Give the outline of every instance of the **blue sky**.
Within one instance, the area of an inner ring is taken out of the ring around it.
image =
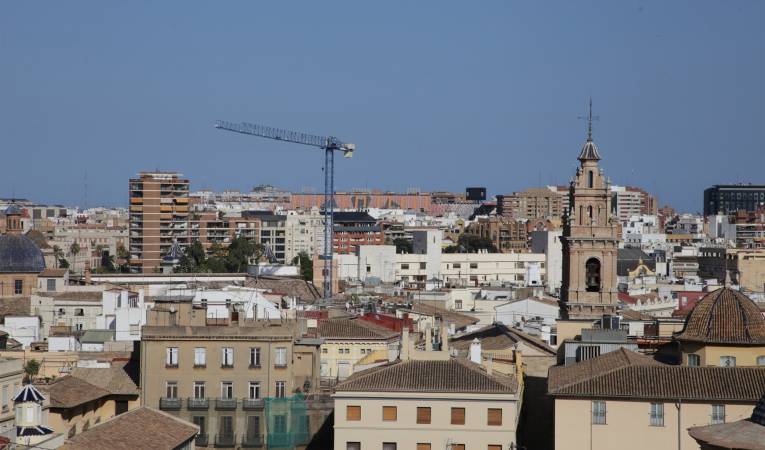
[[[594,135],[613,183],[640,185],[681,210],[700,211],[703,188],[716,183],[765,181],[765,2],[759,1],[480,1],[172,2],[1,2],[0,9],[0,197],[16,195],[39,201],[83,205],[86,173],[88,206],[127,204],[127,179],[142,169],[178,170],[192,179],[192,189],[248,189],[264,182],[291,189],[323,188],[320,150],[221,132],[211,126],[216,119],[253,122],[321,134],[332,134],[358,144],[353,160],[337,160],[337,190],[354,188],[462,190],[469,185],[486,185],[490,194],[506,193],[543,184],[565,184],[572,174],[586,126],[576,117],[586,113],[587,98],[592,95],[597,121]]]

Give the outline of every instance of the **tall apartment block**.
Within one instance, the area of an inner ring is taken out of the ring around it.
[[[129,181],[130,206],[129,211],[129,245],[131,270],[135,272],[151,273],[158,270],[163,256],[167,254],[176,240],[184,249],[189,243],[189,180],[181,178],[181,174],[173,172],[140,172],[138,177]]]
[[[732,185],[715,185],[704,190],[704,216],[733,214],[739,211],[754,212],[759,210],[765,208],[765,185],[739,184]]]

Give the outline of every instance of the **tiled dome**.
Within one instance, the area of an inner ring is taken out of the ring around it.
[[[598,149],[595,143],[590,139],[588,139],[583,146],[581,150],[580,154],[578,158],[581,161],[590,160],[594,160],[596,161],[601,159]]]
[[[715,344],[765,345],[765,322],[757,305],[750,299],[738,291],[725,287],[710,293],[702,298],[688,315],[683,330],[675,337],[681,341],[688,341]]]
[[[45,268],[45,263],[42,251],[37,246],[32,240],[23,235],[8,234],[6,235],[0,235],[0,273],[37,273],[42,272]]]

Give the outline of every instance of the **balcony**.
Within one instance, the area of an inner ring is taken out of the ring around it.
[[[209,398],[187,398],[187,410],[209,410]]]
[[[162,397],[160,399],[159,406],[160,410],[180,410],[182,406],[182,398],[172,398]]]
[[[217,398],[215,404],[215,410],[236,410],[237,406],[237,398]]]
[[[207,447],[209,442],[209,436],[206,434],[198,434],[195,439],[195,445],[199,447]]]
[[[257,448],[265,446],[264,445],[263,435],[259,435],[249,436],[245,435],[242,439],[241,447],[246,448]]]
[[[235,434],[217,434],[215,438],[214,446],[220,448],[231,448],[235,447],[236,441]]]
[[[256,410],[263,409],[265,404],[264,399],[260,399],[242,398],[242,408],[245,410]]]

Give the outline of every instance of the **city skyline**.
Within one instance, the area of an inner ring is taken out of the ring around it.
[[[320,134],[331,134],[358,144],[353,160],[337,162],[336,190],[363,188],[402,191],[414,186],[426,191],[461,191],[468,185],[486,186],[490,194],[503,194],[548,184],[566,185],[575,172],[571,163],[584,141],[587,100],[592,95],[597,116],[594,138],[605,158],[604,167],[614,184],[640,186],[681,211],[702,211],[703,189],[715,184],[763,182],[759,171],[765,155],[758,147],[765,137],[764,61],[765,33],[759,25],[763,4],[743,1],[735,9],[707,2],[680,3],[636,2],[626,8],[605,2],[572,5],[561,2],[541,8],[496,3],[474,9],[442,4],[435,17],[431,5],[410,5],[404,14],[374,7],[302,5],[294,11],[283,6],[238,4],[225,10],[208,4],[181,11],[174,7],[93,9],[80,4],[52,6],[42,13],[24,4],[4,5],[1,17],[5,70],[0,79],[5,88],[0,115],[0,139],[10,168],[37,162],[35,172],[8,171],[0,183],[0,197],[25,197],[42,202],[84,205],[96,205],[126,205],[125,182],[139,171],[157,168],[185,173],[193,189],[248,189],[262,183],[294,190],[310,185],[320,192],[322,154],[307,149],[219,133],[212,126],[215,120],[246,121]],[[338,27],[318,26],[336,20]]]

